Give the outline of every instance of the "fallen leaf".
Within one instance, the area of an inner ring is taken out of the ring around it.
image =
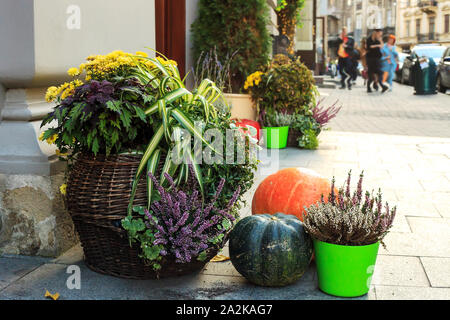
[[[217,255],[211,259],[211,262],[221,262],[225,261],[230,260],[230,257],[229,257],[222,255]]]
[[[47,290],[46,289],[45,297],[48,298],[48,297],[54,300],[57,300],[59,297],[60,296],[59,293],[52,294]]]

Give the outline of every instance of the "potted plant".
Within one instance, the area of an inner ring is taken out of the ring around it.
[[[337,107],[338,100],[330,106],[322,106],[324,99],[319,99],[316,105],[313,109],[302,112],[295,112],[293,115],[294,118],[290,130],[288,140],[288,146],[293,146],[308,149],[315,149],[318,147],[319,143],[318,137],[322,130],[326,129],[327,124],[335,117],[342,107],[341,106]]]
[[[197,87],[203,79],[208,79],[214,82],[219,89],[223,92],[223,97],[222,101],[225,107],[231,110],[231,118],[240,119],[256,120],[256,109],[249,94],[233,93],[232,87],[231,64],[234,57],[238,51],[233,53],[229,53],[221,60],[219,60],[216,46],[215,47],[206,52],[201,52],[195,66],[191,69],[194,81],[194,87]]]
[[[363,175],[362,172],[356,189],[352,195],[350,189],[351,172],[349,172],[346,185],[338,190],[337,195],[334,186],[334,177],[331,191],[326,202],[323,197],[320,202],[305,209],[304,226],[313,239],[316,259],[319,287],[324,292],[335,296],[348,297],[354,297],[364,295],[369,291],[371,279],[375,266],[379,245],[389,230],[393,223],[396,212],[396,208],[391,209],[388,203],[383,204],[381,189],[376,196],[368,192],[363,195],[362,187]]]
[[[201,202],[209,203],[235,217],[240,207],[241,195],[251,187],[256,163],[249,161],[239,164],[216,163],[212,165],[199,163],[193,150],[184,146],[189,142],[198,144],[205,152],[223,154],[203,138],[202,130],[213,128],[224,134],[228,128],[233,131],[229,112],[219,110],[215,105],[222,93],[211,80],[203,80],[193,92],[187,90],[179,74],[176,62],[161,56],[150,58],[143,51],[133,54],[115,51],[105,55],[90,56],[79,68],[72,68],[67,72],[78,79],[60,86],[49,88],[46,95],[47,101],[57,101],[54,111],[45,118],[42,125],[48,124],[50,128],[43,132],[41,138],[57,145],[62,156],[69,161],[67,188],[67,205],[81,240],[86,264],[95,271],[127,278],[153,278],[182,274],[201,269],[215,251],[220,249],[223,243],[213,238],[206,239],[211,245],[208,252],[201,252],[185,263],[175,257],[173,250],[159,262],[160,268],[153,258],[155,251],[148,246],[152,232],[141,228],[147,224],[139,219],[142,209],[150,210],[162,197],[161,188],[181,188],[194,177]],[[188,161],[180,162],[173,161],[181,145]],[[231,223],[214,220],[213,228],[231,229]],[[220,193],[216,193],[218,185],[224,178],[225,182]],[[243,150],[239,151],[249,159],[250,155]],[[236,195],[236,185],[241,187]],[[230,199],[235,199],[229,208]],[[211,218],[208,214],[201,219]]]
[[[275,112],[265,113],[261,116],[263,124],[263,135],[265,143],[267,148],[273,148],[282,149],[286,147],[288,138],[289,126],[291,125],[293,118],[290,114],[274,111]]]
[[[289,132],[288,147],[300,147],[313,149],[317,147],[318,143],[317,137],[319,125],[312,114],[316,104],[317,89],[311,72],[299,59],[293,60],[286,56],[279,54],[274,57],[270,64],[266,65],[260,70],[250,75],[244,85],[244,89],[248,90],[257,106],[260,121],[261,119],[261,114],[277,111],[292,114],[293,117]]]

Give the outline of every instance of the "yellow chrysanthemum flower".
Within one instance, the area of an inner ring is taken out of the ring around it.
[[[137,51],[135,54],[139,56],[146,57],[148,57],[148,54],[144,52],[140,51]]]
[[[45,98],[47,102],[51,102],[55,100],[57,96],[58,88],[54,86],[52,86],[48,88],[46,93]]]
[[[62,195],[66,195],[67,193],[67,184],[62,184],[60,187],[60,191]]]
[[[248,76],[246,80],[244,85],[244,89],[246,90],[250,87],[257,86],[261,81],[261,77],[264,73],[260,71],[257,71]]]
[[[67,71],[68,75],[72,76],[76,76],[80,74],[80,72],[77,68],[73,67],[74,68],[71,68]]]
[[[46,139],[46,142],[51,145],[52,144],[54,144],[58,137],[58,134],[55,134],[50,137]]]
[[[45,140],[44,139],[43,137],[44,137],[45,132],[41,132],[38,139],[41,141]]]

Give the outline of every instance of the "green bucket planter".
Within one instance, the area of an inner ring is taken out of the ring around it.
[[[330,295],[342,297],[356,297],[368,294],[379,247],[379,242],[370,245],[360,246],[348,246],[332,244],[320,241],[314,239],[315,258],[317,267],[318,280],[320,290]]]
[[[263,133],[264,139],[266,143],[266,147],[269,149],[281,149],[286,148],[288,138],[289,126],[284,126],[282,127],[263,127]]]

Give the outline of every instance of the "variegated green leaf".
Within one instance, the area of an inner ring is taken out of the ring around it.
[[[132,206],[134,201],[135,195],[140,178],[144,169],[147,165],[148,160],[149,160],[153,153],[157,148],[164,134],[164,129],[162,124],[154,135],[143,156],[134,178],[132,186],[132,191],[130,197],[130,202],[128,208],[128,214],[130,215],[132,211]]]
[[[161,176],[160,179],[160,185],[164,187],[167,186],[167,178],[165,177],[165,173],[169,174],[172,177],[174,177],[174,173],[175,173],[179,165],[175,164],[172,160],[172,152],[170,149],[167,155],[164,166],[162,170]]]
[[[199,139],[209,148],[220,155],[222,155],[222,153],[214,149],[204,138],[201,132],[199,132],[191,121],[180,109],[177,108],[172,110],[171,115],[188,131]]]
[[[191,94],[187,89],[183,88],[179,88],[169,93],[159,100],[163,99],[164,100],[166,105],[170,104],[186,95],[191,95]],[[149,115],[157,112],[159,107],[157,102],[152,105],[152,106],[145,110],[145,114]]]
[[[189,163],[192,164],[194,174],[198,182],[201,193],[203,199],[204,192],[204,188],[202,174],[201,169],[199,165],[195,160],[195,158],[192,152],[190,152],[188,153],[189,157]],[[188,169],[188,173],[189,175],[189,171]]]
[[[154,151],[147,164],[147,173],[151,173],[155,176],[160,161],[161,149],[160,150],[159,148]],[[147,208],[150,209],[150,206],[152,202],[153,186],[154,188],[153,182],[149,176],[147,174],[147,202],[148,200]]]

